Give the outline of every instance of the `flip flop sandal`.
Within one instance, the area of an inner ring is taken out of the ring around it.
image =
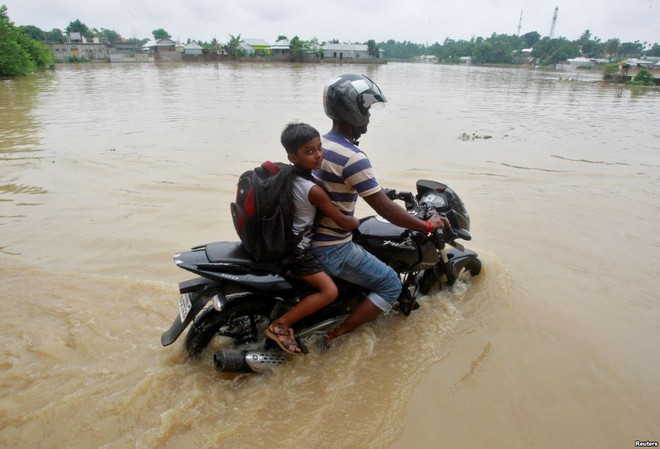
[[[296,337],[294,334],[293,329],[280,326],[275,326],[272,330],[269,326],[265,332],[266,336],[272,340],[284,351],[289,354],[296,356],[302,356],[304,353],[296,341]]]

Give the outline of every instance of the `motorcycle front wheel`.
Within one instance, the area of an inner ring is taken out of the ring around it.
[[[185,340],[185,348],[189,357],[196,357],[217,337],[224,339],[227,344],[234,347],[248,347],[264,340],[265,336],[265,331],[270,321],[270,316],[275,303],[252,295],[231,301],[220,313],[211,306],[201,312],[192,324]]]

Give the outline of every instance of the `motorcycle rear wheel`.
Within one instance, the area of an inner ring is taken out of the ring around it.
[[[270,321],[270,317],[274,304],[270,301],[265,301],[261,298],[252,296],[229,303],[225,309],[220,312],[210,307],[201,312],[192,324],[186,336],[184,346],[189,357],[196,357],[207,347],[216,336],[229,338],[232,347],[247,347],[265,339],[265,330]]]

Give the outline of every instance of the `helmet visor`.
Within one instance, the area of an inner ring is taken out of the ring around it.
[[[387,99],[378,86],[370,79],[363,75],[364,78],[352,81],[352,85],[356,90],[358,94],[358,102],[361,108],[368,110],[373,105],[378,105],[383,106],[383,103],[387,102]]]

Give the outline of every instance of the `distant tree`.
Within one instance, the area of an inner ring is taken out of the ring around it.
[[[7,15],[7,7],[3,5],[0,8],[0,76],[23,76],[33,71],[35,67],[27,50],[20,45],[18,41],[18,35],[21,32],[15,28]]]
[[[538,32],[534,31],[533,32],[529,32],[520,37],[524,43],[526,49],[527,48],[531,48],[541,39],[541,35]]]
[[[620,40],[618,39],[610,39],[604,43],[604,50],[608,57],[611,63],[612,59],[613,59],[617,57],[619,50],[620,44]]]
[[[378,57],[379,55],[379,49],[375,41],[373,39],[367,41],[368,53],[370,55],[374,57]]]
[[[276,40],[276,41],[287,40],[288,40],[287,36],[283,35],[279,35]]]
[[[305,61],[305,55],[304,44],[302,40],[296,35],[290,41],[290,58],[295,61]]]
[[[236,36],[229,34],[230,39],[226,45],[226,52],[232,57],[236,57],[241,56],[246,52],[240,47],[243,41],[240,34]]]
[[[290,41],[289,50],[289,59],[292,61],[301,62],[308,61],[312,57],[320,56],[322,49],[317,37],[315,37],[308,41],[301,40],[298,36],[294,36]]]
[[[645,54],[648,56],[655,57],[660,57],[660,46],[658,43],[654,43],[652,47],[648,50],[647,50]]]
[[[500,64],[513,63],[513,48],[506,41],[499,39],[488,39],[480,45],[473,54],[475,62],[479,63]]]
[[[654,86],[655,82],[654,80],[654,76],[651,72],[646,69],[641,69],[633,79],[626,83],[627,85],[640,86]]]
[[[39,41],[37,41],[20,32],[19,31],[17,42],[25,49],[26,49],[37,71],[43,71],[54,67],[54,59],[49,47]]]
[[[133,46],[140,47],[149,41],[149,39],[141,39],[133,38],[129,38],[125,40],[125,43],[135,45]]]
[[[153,29],[152,34],[155,40],[163,39],[167,39],[171,38],[171,35],[166,31],[162,28],[158,29],[154,30]]]
[[[643,45],[638,41],[633,42],[625,42],[620,45],[619,51],[619,55],[621,58],[625,58],[638,57],[642,55],[643,49]]]
[[[55,28],[48,32],[45,32],[45,39],[47,42],[62,43],[66,42],[63,32],[59,29]]]
[[[600,44],[600,39],[596,38],[592,39],[590,30],[587,29],[580,37],[576,42],[581,54],[587,57],[597,57],[602,56],[603,48]]]
[[[210,45],[210,51],[214,54],[219,54],[220,52],[220,45],[217,39],[215,37],[211,40]]]
[[[0,4],[0,76],[24,76],[36,70],[43,70],[48,68],[52,68],[54,61],[48,47],[41,42],[33,39],[16,27],[9,19],[6,6]]]
[[[393,59],[409,60],[417,56],[425,54],[427,50],[425,46],[407,41],[397,42],[391,39],[385,42],[381,42],[378,46],[383,49],[388,58]]]
[[[476,51],[483,42],[483,38],[474,38],[469,41],[463,40],[456,41],[446,38],[442,46],[435,47],[435,52],[431,53],[443,61],[453,63],[459,62],[459,58],[466,56],[472,57],[475,56]]]
[[[104,38],[106,41],[110,43],[120,41],[122,40],[121,35],[117,32],[116,31],[103,28],[101,28],[101,29],[98,33],[100,37]]]
[[[310,55],[315,55],[320,56],[320,55],[322,51],[322,47],[318,40],[318,38],[314,37],[308,41],[304,41],[304,48],[306,53]]]
[[[26,26],[19,26],[18,29],[23,33],[29,37],[35,40],[40,41],[45,41],[46,37],[45,33],[41,29],[37,27],[32,25]]]
[[[90,29],[83,23],[78,19],[70,23],[65,30],[67,32],[65,33],[78,32],[87,39],[90,40],[94,37]]]
[[[532,51],[532,56],[539,59],[540,63],[543,65],[551,65],[567,59],[576,57],[580,54],[577,43],[568,41],[564,38],[552,39],[545,37],[535,45]]]

